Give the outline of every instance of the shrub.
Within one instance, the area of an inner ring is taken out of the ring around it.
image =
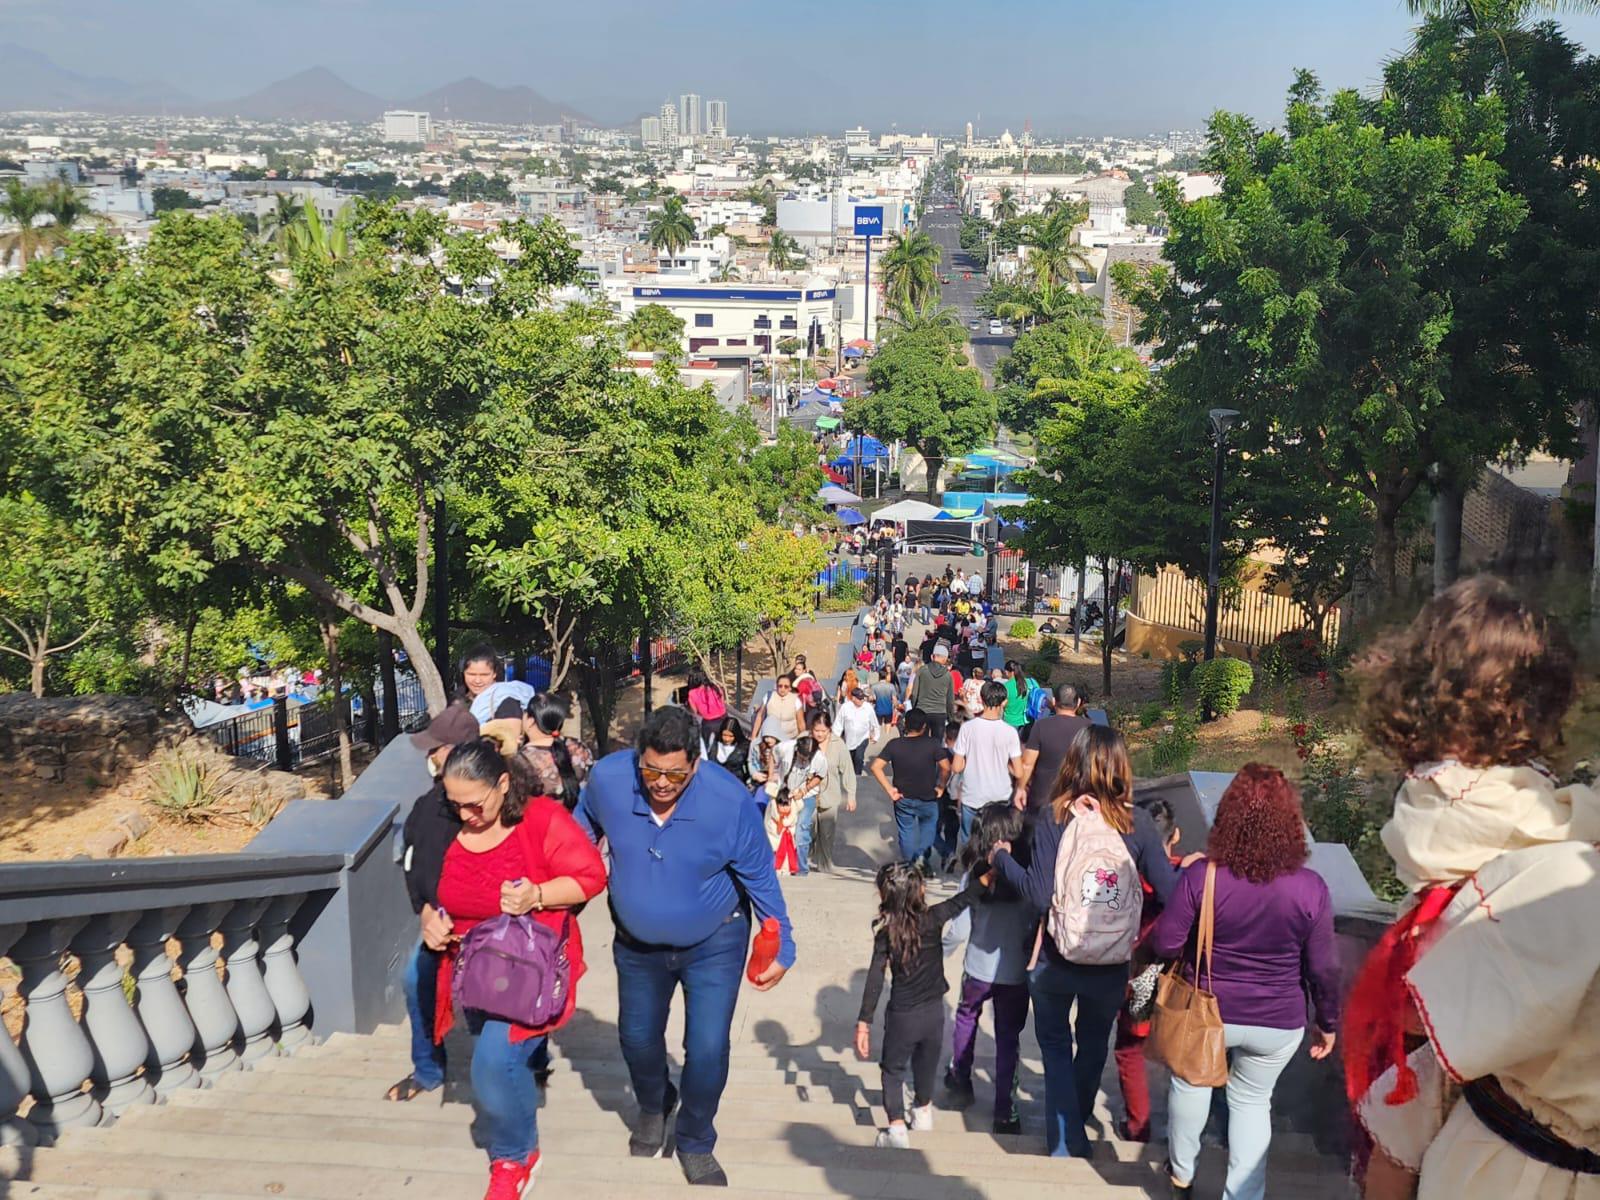
[[[1155,700],[1142,705],[1138,712],[1138,720],[1140,728],[1149,729],[1160,723],[1164,715],[1163,705]]]
[[[1392,860],[1381,843],[1381,829],[1388,816],[1387,793],[1375,803],[1372,789],[1356,774],[1353,764],[1344,760],[1332,748],[1320,747],[1307,756],[1301,783],[1303,810],[1315,840],[1345,844],[1377,896],[1388,901],[1401,901],[1408,891],[1396,875]]]
[[[1042,639],[1039,649],[1039,656],[1046,661],[1052,663],[1060,661],[1063,651],[1062,642],[1054,636],[1047,636]]]
[[[1200,700],[1206,711],[1218,716],[1227,716],[1237,711],[1244,696],[1250,692],[1254,682],[1254,673],[1249,664],[1239,659],[1224,656],[1195,665],[1192,679]]]
[[[1173,715],[1170,723],[1150,748],[1150,762],[1157,775],[1175,774],[1186,770],[1198,746],[1198,712],[1183,705]]]
[[[1199,661],[1204,651],[1204,642],[1196,639],[1187,639],[1179,643],[1177,648],[1180,655],[1185,661],[1192,664]]]
[[[1033,620],[1023,617],[1014,621],[1010,627],[1009,633],[1011,637],[1019,639],[1031,638],[1037,634],[1037,626]]]
[[[1170,659],[1163,662],[1161,670],[1161,685],[1162,695],[1168,706],[1175,706],[1179,704],[1195,670],[1195,663],[1185,660],[1174,660]]]
[[[1288,631],[1278,636],[1263,652],[1263,663],[1268,665],[1269,671],[1277,675],[1288,674],[1304,677],[1316,675],[1327,670],[1329,663],[1321,643],[1313,630],[1306,629]]]
[[[163,815],[176,820],[193,822],[208,820],[221,794],[208,764],[173,748],[162,753],[151,768],[150,777],[151,793],[149,799]]]

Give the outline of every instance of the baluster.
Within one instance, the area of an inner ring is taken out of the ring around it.
[[[259,925],[259,937],[264,948],[262,959],[264,980],[277,1014],[279,1048],[284,1054],[292,1053],[310,1039],[310,1033],[304,1021],[310,1007],[310,994],[298,969],[294,953],[294,939],[288,930],[289,922],[306,900],[304,895],[281,896],[272,903]]]
[[[37,1142],[37,1135],[32,1125],[16,1116],[17,1107],[30,1090],[30,1077],[28,1068],[16,1044],[4,1029],[0,1029],[0,1146],[31,1146]],[[0,956],[5,955],[24,931],[25,925],[0,926]]]
[[[237,902],[223,919],[220,926],[223,938],[222,956],[226,964],[226,991],[237,1015],[243,1040],[241,1062],[247,1067],[258,1059],[277,1054],[276,1045],[269,1035],[277,1013],[263,979],[258,958],[260,950],[256,927],[271,900],[263,898]]]
[[[82,1025],[89,1037],[95,1060],[92,1074],[104,1109],[114,1117],[132,1105],[154,1103],[156,1097],[148,1082],[137,1074],[150,1052],[150,1043],[123,990],[123,968],[115,961],[115,952],[141,915],[137,911],[99,915],[90,920],[72,942],[83,966],[78,981],[84,997]]]
[[[21,1049],[29,1068],[31,1089],[37,1103],[27,1116],[44,1141],[51,1142],[65,1127],[97,1125],[102,1117],[101,1105],[82,1087],[94,1068],[94,1053],[87,1037],[71,1014],[65,995],[67,981],[60,968],[60,959],[74,935],[88,922],[86,917],[34,922],[16,942],[10,955],[22,974],[20,990],[27,1007]]]
[[[166,951],[166,942],[177,934],[179,926],[188,909],[186,905],[146,911],[128,935],[127,941],[133,954],[132,971],[136,980],[136,1008],[150,1045],[145,1074],[159,1096],[200,1085],[200,1077],[188,1058],[197,1041],[197,1032],[172,977],[172,961]]]
[[[232,901],[219,901],[195,906],[180,924],[178,935],[183,944],[182,961],[186,1007],[198,1033],[191,1055],[204,1085],[225,1071],[240,1069],[239,1058],[233,1044],[239,1029],[238,1017],[216,969],[219,955],[210,942],[221,918],[232,906]]]

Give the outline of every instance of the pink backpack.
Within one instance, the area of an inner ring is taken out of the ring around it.
[[[1143,896],[1136,865],[1120,834],[1106,822],[1095,799],[1084,795],[1074,802],[1071,820],[1063,832],[1055,863],[1055,886],[1047,922],[1048,930],[1064,960],[1088,965],[1107,965],[1129,962],[1140,927]]]

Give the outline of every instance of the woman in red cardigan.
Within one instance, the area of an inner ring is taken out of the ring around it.
[[[530,797],[516,760],[503,757],[492,741],[482,739],[457,746],[446,761],[441,775],[447,802],[461,816],[461,831],[446,853],[438,889],[441,917],[423,934],[430,947],[452,951],[442,959],[434,1037],[441,1042],[453,1021],[450,980],[457,946],[474,924],[501,914],[533,914],[533,920],[560,930],[568,909],[577,908],[604,890],[607,875],[599,853],[561,803],[547,797]],[[470,1010],[465,1013],[474,1039],[471,1077],[475,1100],[488,1134],[490,1180],[485,1200],[518,1200],[540,1163],[537,1122],[540,1093],[533,1060],[548,1034],[571,1017],[584,964],[580,927],[574,920],[570,927],[568,950],[573,982],[561,1019],[546,1027],[532,1030]]]

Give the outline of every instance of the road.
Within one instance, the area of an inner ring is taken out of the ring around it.
[[[955,208],[934,208],[926,213],[919,226],[944,248],[940,274],[950,277],[951,283],[942,287],[942,302],[957,307],[971,339],[974,359],[987,384],[993,387],[995,365],[1009,352],[1013,338],[1008,336],[992,337],[987,334],[988,319],[979,315],[975,304],[987,285],[983,267],[959,247],[960,214]],[[972,321],[980,321],[979,330],[970,330]],[[962,277],[967,271],[973,275],[970,281]]]

